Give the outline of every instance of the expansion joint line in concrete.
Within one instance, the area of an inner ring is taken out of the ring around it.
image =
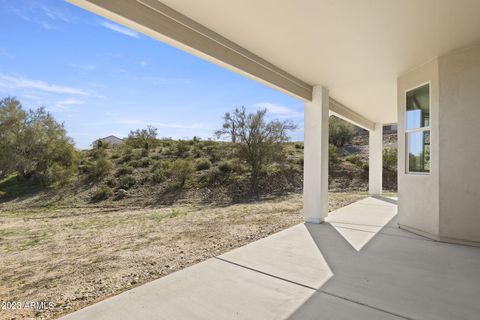
[[[409,320],[416,320],[416,319],[403,315],[374,306],[352,299],[345,297],[326,291],[322,289],[319,289],[294,281],[281,277],[253,268],[228,260],[217,256],[218,257],[213,257],[220,261],[234,265],[242,268],[274,278],[283,281],[296,285],[312,290],[317,292],[326,294],[330,296],[363,306],[372,309],[385,313],[404,319]]]

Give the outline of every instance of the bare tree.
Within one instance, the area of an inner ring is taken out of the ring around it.
[[[219,130],[214,133],[218,136],[227,135],[230,137],[232,143],[236,143],[236,133],[235,135],[236,129],[236,122],[234,118],[232,116],[230,112],[226,112],[224,115],[224,121],[222,129]],[[235,109],[238,110],[238,108]]]
[[[237,108],[231,113],[226,113],[224,117],[223,129],[216,131],[218,137],[226,136],[236,143],[238,150],[238,156],[245,161],[249,166],[251,171],[251,175],[250,179],[252,192],[258,196],[259,192],[259,179],[264,168],[268,164],[283,157],[283,143],[289,141],[288,131],[296,129],[296,125],[290,121],[285,121],[273,120],[267,122],[266,118],[267,110],[263,109],[259,110],[255,113],[247,113],[245,107]]]

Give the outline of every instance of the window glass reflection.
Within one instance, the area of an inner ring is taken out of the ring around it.
[[[430,125],[430,113],[429,84],[420,87],[407,92],[407,101],[406,124],[406,129],[414,129],[418,128],[427,127]]]
[[[430,172],[430,130],[425,131],[411,132],[407,134],[408,139],[409,172]]]

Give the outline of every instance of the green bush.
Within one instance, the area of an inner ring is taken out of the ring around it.
[[[122,149],[122,153],[117,162],[118,163],[125,163],[130,162],[133,158],[133,151],[131,147],[125,145]]]
[[[369,166],[368,167],[368,162],[363,161],[359,155],[349,155],[345,160],[353,164],[362,169],[367,170],[368,170]]]
[[[390,190],[397,190],[397,148],[385,148],[383,151],[383,185],[385,189]]]
[[[169,173],[172,179],[176,184],[177,186],[182,188],[185,184],[192,176],[195,171],[195,168],[191,160],[189,160],[178,159],[173,162]]]
[[[161,152],[151,155],[151,159],[156,160],[160,160],[162,157],[160,153],[162,152],[160,151]]]
[[[170,161],[166,161],[160,160],[161,161],[154,162],[152,166],[151,167],[151,172],[155,172],[156,170],[160,169],[164,171],[169,171],[170,167],[172,163]]]
[[[266,167],[266,172],[267,176],[272,176],[284,171],[285,170],[285,166],[277,163],[272,163]]]
[[[112,177],[109,177],[104,180],[104,184],[108,186],[108,187],[115,188],[117,183],[117,180],[116,179]]]
[[[91,197],[91,200],[94,201],[100,201],[105,200],[113,196],[113,190],[109,187],[106,185],[102,185],[96,189],[93,193]]]
[[[136,178],[132,175],[125,175],[120,178],[118,182],[118,189],[123,189],[127,190],[129,189],[137,183]]]
[[[88,165],[87,170],[89,179],[95,181],[100,181],[110,173],[112,169],[112,164],[106,157],[102,156],[97,159],[88,163]]]
[[[115,176],[119,177],[122,176],[128,175],[133,173],[134,169],[133,167],[125,165],[124,165],[117,169],[116,173],[115,171]]]
[[[165,171],[161,169],[157,169],[150,175],[149,179],[152,183],[157,184],[161,183],[165,181],[166,181],[167,175]]]
[[[135,168],[137,168],[141,167],[141,160],[130,160],[132,161],[128,162],[129,165]]]
[[[360,156],[355,154],[356,155],[351,155],[347,156],[345,160],[353,164],[357,165],[362,162],[362,160]]]
[[[150,166],[151,162],[152,162],[150,158],[146,157],[145,157],[140,160],[140,165],[142,168],[146,168]]]
[[[180,140],[176,142],[175,154],[177,157],[181,157],[184,158],[188,156],[188,152],[190,151],[190,144],[188,141]]]
[[[234,171],[234,165],[232,161],[230,160],[226,160],[228,161],[223,161],[219,163],[218,164],[218,168],[221,173],[226,174],[230,173]]]
[[[333,144],[329,144],[329,150],[328,148],[329,154],[329,163],[334,163],[338,161],[338,154],[337,147],[334,145]]]
[[[383,167],[385,170],[396,171],[397,169],[397,149],[395,148],[385,148],[383,151]]]
[[[196,159],[195,166],[197,171],[207,170],[211,168],[212,164],[211,163],[208,159],[202,158],[197,160]]]

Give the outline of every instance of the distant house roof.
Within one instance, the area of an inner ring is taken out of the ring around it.
[[[94,145],[99,141],[105,142],[111,145],[116,145],[124,143],[124,140],[120,138],[113,135],[108,136],[103,138],[100,138],[96,140],[91,144]]]

